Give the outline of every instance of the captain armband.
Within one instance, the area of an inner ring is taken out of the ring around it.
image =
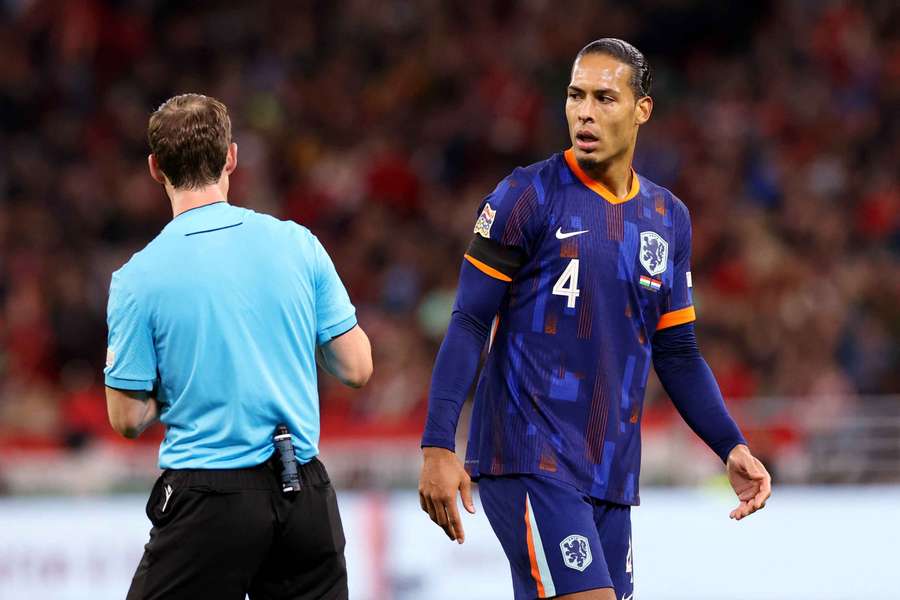
[[[466,252],[465,259],[484,273],[496,279],[503,281],[510,282],[526,261],[526,255],[520,248],[505,246],[493,240],[475,235]]]

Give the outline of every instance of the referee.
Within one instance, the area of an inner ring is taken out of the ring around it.
[[[231,126],[226,107],[214,98],[187,93],[167,100],[149,119],[149,173],[165,188],[175,216],[159,235],[112,276],[108,307],[109,339],[105,375],[107,406],[113,429],[133,439],[158,418],[166,427],[158,462],[164,471],[154,486],[145,510],[153,526],[128,594],[128,600],[216,598],[222,600],[335,599],[348,598],[343,531],[334,492],[324,466],[317,460],[319,428],[316,364],[348,386],[361,388],[372,373],[371,346],[355,317],[355,310],[326,250],[306,228],[227,203],[229,177],[237,165],[237,145],[231,142]],[[299,491],[283,491],[282,479],[299,465]],[[291,440],[277,453],[273,439],[279,424],[287,427]]]

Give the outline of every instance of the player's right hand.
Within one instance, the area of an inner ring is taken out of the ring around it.
[[[418,488],[422,510],[428,513],[431,519],[442,528],[450,539],[462,544],[465,538],[464,531],[457,506],[456,495],[458,490],[466,510],[472,514],[476,513],[472,497],[471,480],[454,452],[444,448],[434,447],[427,447],[423,449],[424,460]]]

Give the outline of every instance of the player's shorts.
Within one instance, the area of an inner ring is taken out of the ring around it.
[[[510,562],[515,600],[543,598],[601,588],[614,587],[617,599],[631,600],[633,592],[630,507],[593,499],[581,492],[573,486],[552,478],[534,475],[513,475],[500,477],[482,476],[478,482],[479,495],[486,514]]]
[[[155,484],[145,510],[153,526],[143,557],[134,576],[127,600],[203,600],[244,600],[248,594],[251,600],[346,600],[348,596],[347,575],[344,554],[345,540],[334,491],[324,467],[320,461],[314,459],[299,468],[303,490],[283,495],[273,462],[247,469],[215,470],[166,470]]]

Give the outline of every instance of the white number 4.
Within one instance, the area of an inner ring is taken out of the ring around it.
[[[579,259],[572,259],[567,266],[553,288],[552,294],[567,297],[567,308],[575,308],[576,300],[580,294],[578,287]]]

